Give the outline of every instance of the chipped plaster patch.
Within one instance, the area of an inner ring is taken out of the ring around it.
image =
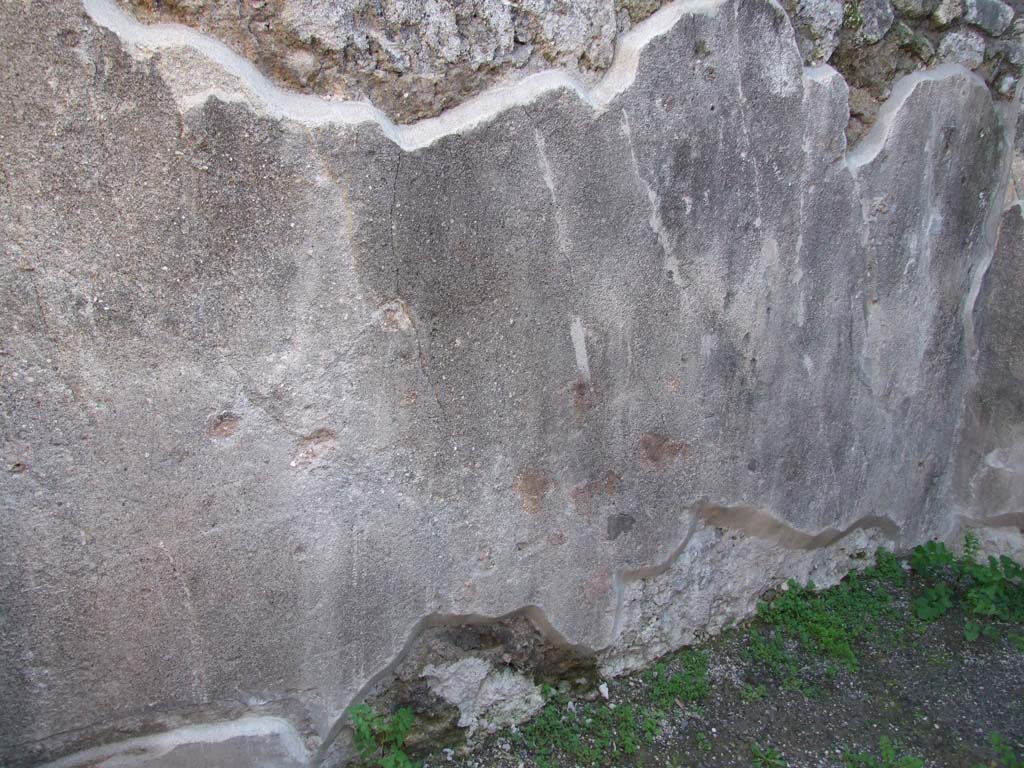
[[[540,710],[544,704],[539,687],[526,677],[509,669],[495,669],[488,661],[470,656],[451,663],[437,666],[429,665],[422,671],[422,677],[426,678],[431,691],[459,709],[460,715],[458,725],[473,732],[479,727],[496,727],[523,722]]]

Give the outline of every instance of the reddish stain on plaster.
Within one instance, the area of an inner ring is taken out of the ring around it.
[[[656,466],[663,466],[669,464],[682,455],[684,459],[689,453],[689,447],[685,442],[674,440],[666,435],[658,433],[646,433],[641,436],[640,443],[640,448],[645,461]]]
[[[530,513],[536,513],[540,511],[544,497],[553,485],[553,481],[546,473],[534,467],[523,467],[518,473],[512,487],[523,499],[524,510]]]
[[[592,514],[592,502],[595,495],[601,494],[612,495],[617,491],[622,479],[620,475],[614,471],[609,469],[601,480],[595,480],[577,486],[571,491],[570,495],[575,511],[588,517]]]
[[[324,456],[337,444],[336,433],[332,430],[325,428],[319,428],[299,440],[295,457],[291,463],[293,467],[302,464],[308,464]]]
[[[223,412],[214,417],[207,430],[207,436],[215,439],[226,438],[233,434],[236,430],[239,424],[239,418],[234,414],[230,412]]]

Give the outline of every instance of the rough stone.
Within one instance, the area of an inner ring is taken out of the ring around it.
[[[987,47],[985,53],[986,63],[991,71],[989,80],[995,84],[994,88],[997,94],[1006,98],[1012,98],[1016,95],[1017,85],[1024,74],[1024,42],[1016,40],[999,40],[991,42]]]
[[[913,18],[919,18],[926,17],[935,12],[939,4],[939,0],[893,0],[893,4],[895,11],[902,15]]]
[[[932,15],[933,21],[941,27],[945,27],[951,24],[962,16],[964,12],[964,0],[939,0],[938,4]]]
[[[889,96],[895,83],[903,76],[923,69],[934,60],[935,51],[928,37],[901,21],[896,21],[882,40],[866,46],[856,30],[844,28],[838,48],[830,61],[843,76],[850,88],[850,119],[847,129],[848,142],[853,143],[864,135],[874,123],[880,107]]]
[[[833,581],[882,541],[895,549],[954,535],[968,517],[988,534],[1006,529],[968,495],[972,452],[1011,467],[1016,429],[1004,418],[964,431],[979,388],[1010,386],[996,359],[1004,339],[985,277],[1010,167],[1013,107],[956,64],[902,77],[857,145],[847,145],[848,84],[829,66],[805,68],[787,15],[769,0],[687,0],[663,8],[620,39],[615,64],[592,86],[556,71],[487,90],[436,117],[400,126],[372,106],[282,88],[229,48],[190,28],[145,26],[104,0],[0,4],[2,163],[0,290],[0,435],[5,465],[0,488],[0,764],[20,768],[62,758],[84,767],[104,744],[124,767],[147,765],[136,738],[173,740],[191,765],[244,766],[250,758],[210,750],[239,728],[255,717],[288,725],[246,739],[248,753],[304,756],[281,745],[293,731],[314,766],[344,761],[347,706],[416,695],[443,720],[518,716],[545,674],[501,642],[475,650],[439,638],[451,616],[474,626],[526,614],[545,639],[537,658],[567,658],[592,685],[591,663],[618,672],[749,612],[759,591],[791,577]],[[974,484],[1010,501],[1020,477],[990,467]],[[453,671],[486,666],[482,681],[446,698]],[[294,67],[313,71],[299,45]]]
[[[912,29],[902,22],[896,22],[893,26],[891,31],[901,48],[907,51],[924,64],[931,62],[935,55],[935,49],[928,37]]]
[[[467,657],[441,667],[427,666],[423,672],[431,691],[459,709],[460,717],[458,723],[459,728],[468,728],[471,734],[481,724],[492,727],[521,723],[536,714],[545,704],[539,687],[527,677],[507,669],[496,669],[487,662],[475,657]]]
[[[964,0],[965,4],[964,20],[968,23],[978,27],[990,34],[997,36],[1002,34],[1009,28],[1014,16],[1013,8],[1000,0]]]
[[[788,7],[796,33],[798,46],[805,62],[812,64],[827,62],[838,44],[840,31],[843,21],[843,0],[797,0],[790,3]]]
[[[985,40],[981,35],[971,30],[965,29],[950,33],[943,38],[938,49],[938,59],[943,62],[959,64],[969,69],[975,69],[983,64],[985,52]]]
[[[459,728],[491,727],[524,720],[539,707],[539,685],[553,685],[575,695],[593,694],[598,660],[594,653],[569,645],[536,611],[528,609],[493,621],[475,617],[436,617],[417,631],[395,668],[377,678],[364,697],[377,711],[392,712],[403,706],[414,710],[417,716],[407,742],[414,755],[431,746],[457,743],[463,736]]]
[[[436,115],[464,101],[510,75],[532,73],[553,66],[563,67],[590,83],[611,65],[616,35],[655,12],[666,0],[618,3],[613,0],[575,0],[571,3],[548,0],[523,0],[513,3],[502,0],[438,0],[428,3],[411,3],[400,0],[346,0],[342,2],[321,2],[317,0],[262,0],[240,3],[235,0],[119,0],[146,22],[181,22],[215,36],[256,63],[262,71],[283,85],[326,96],[367,99],[402,123]]]
[[[868,44],[875,43],[882,39],[888,31],[895,19],[895,14],[890,0],[857,0],[857,10],[859,21],[857,32],[860,40]]]

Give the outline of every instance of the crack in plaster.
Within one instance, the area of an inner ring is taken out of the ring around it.
[[[565,259],[571,288],[573,292],[572,299],[575,303],[575,276],[571,250],[569,246],[569,239],[563,214],[557,200],[553,169],[547,156],[545,138],[537,126],[533,117],[525,105],[522,110],[533,127],[535,144],[537,149],[538,163],[542,173],[542,177],[549,193],[556,230],[556,234],[559,251]]]
[[[962,314],[965,335],[967,360],[972,364],[977,354],[977,341],[974,323],[974,312],[984,279],[994,257],[998,242],[1003,214],[1014,205],[1004,207],[999,204],[1005,199],[1012,178],[1014,137],[1019,111],[1018,107],[1024,86],[1024,82],[1018,85],[1016,96],[1009,105],[1003,104],[998,110],[1003,126],[1003,134],[1000,138],[1001,142],[1001,150],[1005,155],[1004,167],[993,196],[988,218],[985,224],[985,245],[982,257],[977,264],[972,265],[971,283],[965,299]],[[1022,205],[1019,201],[1015,205]]]
[[[205,655],[199,625],[199,619],[194,602],[193,595],[186,576],[180,572],[176,562],[162,541],[157,541],[157,548],[167,561],[171,569],[173,578],[177,583],[181,591],[185,610],[188,616],[186,632],[193,660],[191,675],[192,681],[192,696],[197,701],[203,701],[206,697]]]
[[[1003,128],[1000,138],[1000,150],[1003,154],[1003,164],[1001,176],[997,181],[993,196],[990,201],[983,234],[984,244],[981,257],[969,268],[970,282],[961,310],[967,378],[960,401],[954,433],[961,444],[964,439],[964,426],[968,411],[968,400],[978,384],[978,374],[975,365],[978,347],[974,317],[976,306],[986,276],[997,250],[1003,216],[1013,205],[1003,206],[1012,178],[1015,134],[1024,85],[1023,81],[1017,85],[1014,97],[1009,103],[994,103],[997,117]],[[959,453],[959,449],[948,451],[943,469],[943,484],[942,493],[948,494],[955,473],[949,470]],[[973,479],[970,486],[970,494],[973,499]],[[1024,205],[1019,200],[1015,205]]]
[[[591,374],[589,366],[589,361],[586,343],[585,330],[580,317],[574,315],[570,328],[570,336],[573,344],[578,373],[583,381],[589,386],[591,383]]]
[[[644,188],[650,207],[650,215],[648,221],[648,226],[656,236],[663,253],[663,270],[670,275],[673,283],[682,290],[689,288],[693,282],[683,280],[680,270],[680,263],[669,235],[665,228],[661,214],[661,200],[654,188],[643,176],[635,150],[629,118],[627,111],[623,108],[621,112],[621,130],[627,141],[629,147],[631,160],[638,180]]]

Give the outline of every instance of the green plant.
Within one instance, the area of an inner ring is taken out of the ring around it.
[[[661,728],[659,720],[660,713],[656,712],[649,712],[644,714],[641,725],[644,735],[645,741],[649,743],[653,742],[661,732]]]
[[[875,564],[867,568],[862,572],[864,577],[870,579],[876,579],[890,583],[896,586],[903,586],[906,580],[906,575],[901,561],[892,552],[880,547],[875,553]]]
[[[1010,744],[998,733],[991,733],[989,736],[989,741],[992,748],[996,755],[996,760],[999,764],[1001,768],[1024,768],[1024,755],[1018,755]]]
[[[922,621],[931,621],[944,615],[956,604],[961,603],[967,616],[963,634],[967,640],[974,641],[983,635],[994,638],[998,636],[998,631],[990,622],[1024,622],[1024,568],[1008,557],[989,557],[986,563],[979,562],[980,544],[975,534],[968,530],[965,535],[962,557],[958,559],[940,542],[930,541],[914,549],[911,558],[912,569],[924,583],[924,590],[913,602],[914,613]]]
[[[924,594],[916,598],[913,602],[913,609],[916,616],[923,621],[931,621],[944,615],[952,606],[952,594],[945,583],[940,583],[925,589]]]
[[[973,530],[967,529],[964,534],[964,538],[962,560],[966,563],[976,563],[981,550],[979,540]]]
[[[767,687],[763,684],[759,684],[755,686],[744,683],[740,690],[740,695],[743,700],[748,703],[753,703],[763,700],[767,695]]]
[[[695,735],[695,739],[698,749],[706,752],[712,750],[712,745],[710,740],[704,732],[697,732]]]
[[[944,569],[954,567],[956,560],[945,544],[933,540],[914,548],[911,555],[910,564],[915,573],[924,578],[935,578]]]
[[[415,768],[418,764],[412,762],[404,751],[405,741],[414,723],[414,715],[409,708],[400,708],[390,717],[379,715],[367,704],[359,704],[349,708],[348,712],[352,723],[354,744],[364,764],[378,768]]]
[[[921,758],[911,755],[900,755],[898,746],[887,737],[882,735],[879,740],[879,756],[868,753],[854,753],[848,752],[844,754],[844,764],[849,768],[923,768],[924,762]]]
[[[787,764],[781,753],[776,749],[772,747],[762,748],[756,742],[752,742],[750,748],[754,764],[760,768],[785,768]]]
[[[632,704],[621,704],[615,708],[603,703],[582,704],[571,707],[551,690],[543,691],[546,695],[547,702],[538,716],[522,727],[515,738],[531,751],[539,768],[553,768],[569,764],[588,766],[604,765],[616,756],[637,754],[642,739],[653,740],[659,727],[656,712],[638,711]]]
[[[748,649],[751,657],[763,663],[790,687],[802,687],[799,683],[799,666],[793,651],[797,648],[829,659],[852,671],[857,668],[857,657],[854,648],[855,640],[876,632],[881,618],[892,613],[891,596],[882,584],[883,578],[901,578],[884,552],[874,570],[865,576],[853,572],[835,588],[819,593],[811,581],[805,587],[792,580],[787,584],[787,589],[770,602],[763,602],[758,605],[758,619],[768,631],[765,635],[753,629],[748,636]]]
[[[707,653],[687,648],[677,656],[679,671],[670,672],[670,663],[658,662],[643,676],[650,689],[651,698],[655,706],[663,710],[671,709],[677,702],[682,703],[696,702],[706,698],[710,691],[710,687],[707,676],[708,666]]]
[[[780,633],[769,634],[756,628],[752,628],[747,632],[745,656],[750,660],[759,662],[774,676],[782,680],[787,687],[799,687],[799,668],[793,655],[785,647]]]
[[[1009,622],[1024,620],[1024,569],[1009,557],[1001,556],[1000,558],[990,557],[986,565],[964,562],[960,564],[959,572],[968,584],[965,597],[968,611],[973,616]]]

